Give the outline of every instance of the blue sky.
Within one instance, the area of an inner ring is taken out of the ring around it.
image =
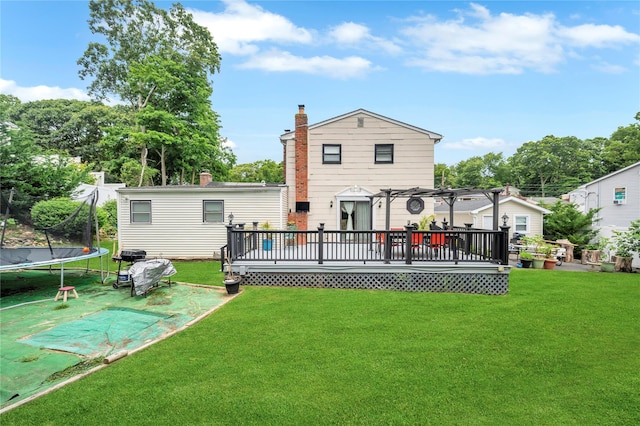
[[[221,72],[212,76],[214,91],[211,104],[222,120],[221,135],[229,140],[240,164],[265,159],[282,160],[279,135],[293,126],[298,104],[304,104],[311,124],[361,108],[444,135],[436,150],[436,162],[451,164],[490,152],[503,152],[506,158],[525,142],[539,140],[545,136],[609,137],[617,127],[631,124],[640,108],[640,3],[636,1],[485,1],[481,2],[427,1],[182,1],[196,21],[210,30],[222,56]],[[88,1],[23,1],[1,0],[0,5],[0,93],[14,95],[24,101],[64,98],[87,99],[86,82],[79,79],[77,62],[90,42],[99,40],[88,30]],[[170,7],[169,2],[155,2],[160,7]]]

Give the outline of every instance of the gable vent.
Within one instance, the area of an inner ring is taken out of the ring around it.
[[[358,117],[357,120],[357,127],[360,128],[364,127],[364,117]]]

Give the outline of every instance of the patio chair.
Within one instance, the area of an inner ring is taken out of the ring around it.
[[[430,235],[427,242],[427,246],[429,250],[429,257],[433,259],[439,257],[440,251],[444,249],[446,244],[446,238],[445,234],[439,233]]]
[[[398,230],[402,232],[405,230],[402,228],[392,228],[389,230],[396,234],[391,237],[391,245],[393,251],[393,247],[402,247],[402,254],[404,257],[404,245],[403,247],[404,233],[400,238],[396,237]],[[376,241],[377,243],[376,248],[376,252],[382,252],[385,242],[385,232],[376,232]]]

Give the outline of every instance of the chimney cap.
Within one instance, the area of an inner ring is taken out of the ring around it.
[[[300,104],[298,105],[299,109],[299,113],[302,114],[304,113],[305,106],[304,104]]]

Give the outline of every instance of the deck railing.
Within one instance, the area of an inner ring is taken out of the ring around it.
[[[428,262],[480,262],[502,264],[508,264],[508,227],[504,226],[498,231],[473,229],[469,227],[432,231],[419,231],[410,226],[396,230],[376,230],[358,231],[326,230],[322,224],[315,230],[246,230],[242,224],[229,224],[227,228],[227,245],[221,249],[222,258],[232,262],[239,260],[273,262],[311,262],[321,264],[325,262],[374,262],[381,263],[402,262],[409,264]]]

